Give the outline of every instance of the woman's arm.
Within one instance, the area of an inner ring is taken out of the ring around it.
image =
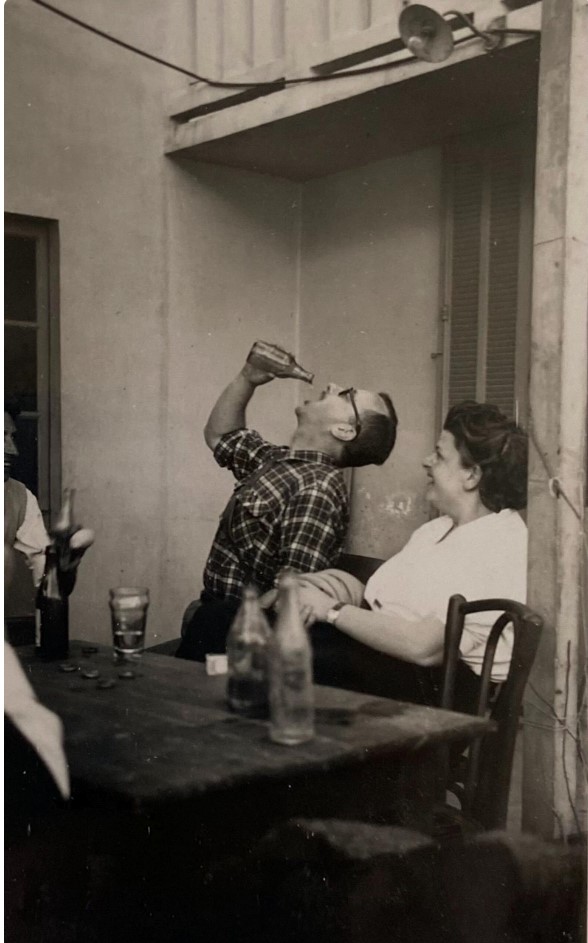
[[[413,620],[409,620],[394,614],[361,609],[350,605],[344,605],[337,619],[336,627],[350,636],[368,646],[399,659],[423,666],[433,666],[441,663],[443,658],[444,638],[445,627],[443,622],[433,615]]]
[[[410,620],[394,614],[381,611],[366,610],[350,605],[344,605],[339,611],[335,627],[365,645],[397,658],[423,666],[432,666],[442,663],[445,631],[444,623],[434,615]],[[310,621],[325,621],[327,614],[333,603],[332,599],[314,587],[300,589],[300,606],[311,613]]]

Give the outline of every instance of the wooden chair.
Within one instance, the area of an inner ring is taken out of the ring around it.
[[[506,821],[511,772],[520,709],[524,690],[537,649],[543,624],[540,617],[523,604],[508,599],[487,599],[468,602],[461,594],[450,597],[446,622],[441,707],[452,710],[454,702],[455,680],[460,655],[459,648],[466,617],[471,614],[486,611],[497,611],[501,613],[494,623],[488,638],[483,661],[478,702],[476,712],[477,716],[489,716],[496,726],[495,731],[473,744],[467,752],[463,781],[451,782],[448,789],[459,798],[461,809],[460,813],[486,829],[503,828]],[[491,699],[491,672],[499,637],[510,623],[513,628],[513,652],[507,677]]]

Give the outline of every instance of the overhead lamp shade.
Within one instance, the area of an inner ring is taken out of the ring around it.
[[[411,4],[402,10],[399,19],[399,30],[402,41],[415,57],[425,61],[434,62],[440,62],[446,60],[450,55],[454,46],[452,31],[447,21],[437,12],[422,4]]]

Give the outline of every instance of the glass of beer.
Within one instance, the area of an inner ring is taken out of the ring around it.
[[[144,650],[147,612],[149,603],[149,589],[142,587],[116,587],[109,590],[109,602],[111,613],[113,640],[113,655],[115,664],[124,666],[130,669],[139,665]]]

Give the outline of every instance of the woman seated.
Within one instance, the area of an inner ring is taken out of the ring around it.
[[[316,681],[421,703],[437,703],[439,694],[446,614],[450,596],[459,592],[469,600],[497,597],[526,601],[527,528],[517,511],[526,505],[527,475],[527,438],[524,431],[492,405],[465,402],[450,409],[434,452],[423,463],[428,476],[427,499],[442,515],[418,528],[401,551],[381,566],[368,581],[361,606],[339,603],[334,607],[333,596],[301,580],[300,599],[306,624],[312,625]],[[486,641],[498,613],[480,613],[467,617],[460,650],[461,657],[456,686],[456,709],[470,710],[475,702]],[[506,678],[512,650],[512,629],[508,628],[499,641],[491,678],[498,683]]]

